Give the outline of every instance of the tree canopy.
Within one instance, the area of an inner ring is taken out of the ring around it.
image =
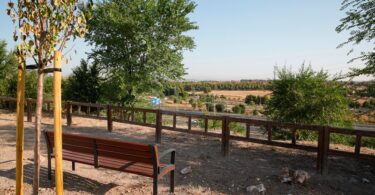
[[[108,88],[116,99],[121,102],[127,104],[133,104],[137,95],[154,92],[161,93],[164,85],[168,81],[178,80],[186,73],[182,62],[184,50],[190,50],[194,48],[194,43],[193,38],[184,33],[190,30],[197,29],[195,23],[191,22],[188,16],[195,8],[197,5],[189,0],[151,0],[147,1],[139,0],[106,0],[97,4],[94,10],[93,17],[89,24],[89,32],[86,40],[91,44],[95,46],[90,55],[100,66],[108,82],[117,84],[115,88]]]
[[[95,103],[99,100],[101,87],[100,82],[101,81],[100,76],[99,70],[97,64],[89,65],[87,61],[81,59],[81,65],[73,69],[73,72],[71,76],[67,78],[64,82],[63,91],[63,99],[70,100]]]
[[[341,10],[343,11],[345,10],[346,16],[340,20],[341,24],[336,27],[336,32],[340,33],[344,31],[349,31],[350,35],[347,41],[338,46],[341,47],[350,43],[357,44],[364,42],[369,43],[373,48],[368,51],[362,51],[360,56],[352,59],[351,61],[358,59],[362,60],[366,66],[363,68],[353,68],[349,76],[370,75],[375,75],[375,46],[374,48],[375,40],[375,0],[343,0]],[[352,50],[348,53],[350,53],[354,50]]]
[[[302,67],[296,74],[285,68],[282,69],[277,72],[278,77],[279,78],[272,83],[273,92],[271,98],[266,105],[266,111],[270,116],[271,118],[279,121],[296,123],[341,126],[350,126],[352,119],[348,107],[348,101],[345,95],[346,91],[342,85],[337,82],[329,80],[329,75],[323,71],[314,72],[310,67]]]
[[[12,52],[8,52],[6,49],[7,44],[4,40],[0,40],[0,96],[8,96],[8,90],[11,80],[14,76],[15,72],[17,68],[17,60],[15,54]]]

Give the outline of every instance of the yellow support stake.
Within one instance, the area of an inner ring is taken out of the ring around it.
[[[61,52],[59,51],[55,51],[54,58],[54,81],[53,85],[54,91],[54,133],[55,136],[54,139],[55,169],[55,174],[56,194],[58,195],[62,195],[63,193],[63,179],[62,156],[62,134],[61,111],[61,57]]]
[[[23,193],[23,161],[24,139],[24,110],[25,88],[25,65],[23,60],[22,62],[18,69],[17,92],[17,114],[16,141],[16,194],[18,195],[22,195]]]

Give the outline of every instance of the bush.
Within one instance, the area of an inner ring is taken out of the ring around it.
[[[254,109],[256,110],[253,110],[253,115],[256,116],[260,115],[261,114],[258,110]]]
[[[306,68],[303,65],[299,72],[294,73],[284,68],[278,72],[278,80],[273,81],[272,87],[273,89],[273,94],[266,106],[266,112],[273,119],[278,121],[295,123],[324,125],[329,125],[341,127],[350,127],[353,119],[350,111],[348,108],[349,103],[346,97],[346,90],[341,84],[341,83],[329,80],[329,75],[323,71],[315,72],[310,67]]]
[[[215,105],[216,111],[219,112],[223,112],[225,109],[225,105],[223,103],[219,103]]]
[[[212,103],[206,103],[206,107],[207,111],[212,112],[214,111],[214,107]]]
[[[232,109],[233,113],[240,114],[244,114],[245,112],[245,105],[241,104],[237,105],[235,105]]]
[[[210,93],[211,92],[211,88],[209,87],[205,87],[203,90],[204,93]]]

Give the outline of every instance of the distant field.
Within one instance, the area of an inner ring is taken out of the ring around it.
[[[228,98],[233,98],[238,99],[239,97],[242,101],[247,95],[264,96],[269,95],[273,92],[269,90],[231,90],[214,90],[209,93],[210,94],[221,96],[222,94]],[[204,92],[194,92],[197,94],[201,94]]]

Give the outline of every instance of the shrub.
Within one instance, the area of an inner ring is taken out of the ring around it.
[[[217,112],[223,112],[225,109],[225,105],[223,103],[219,103],[215,105],[215,108]]]
[[[214,111],[214,107],[212,103],[206,103],[206,107],[207,111],[212,112]]]
[[[237,104],[239,105],[235,105],[232,109],[233,113],[240,114],[244,114],[245,112],[245,105],[241,104]]]

